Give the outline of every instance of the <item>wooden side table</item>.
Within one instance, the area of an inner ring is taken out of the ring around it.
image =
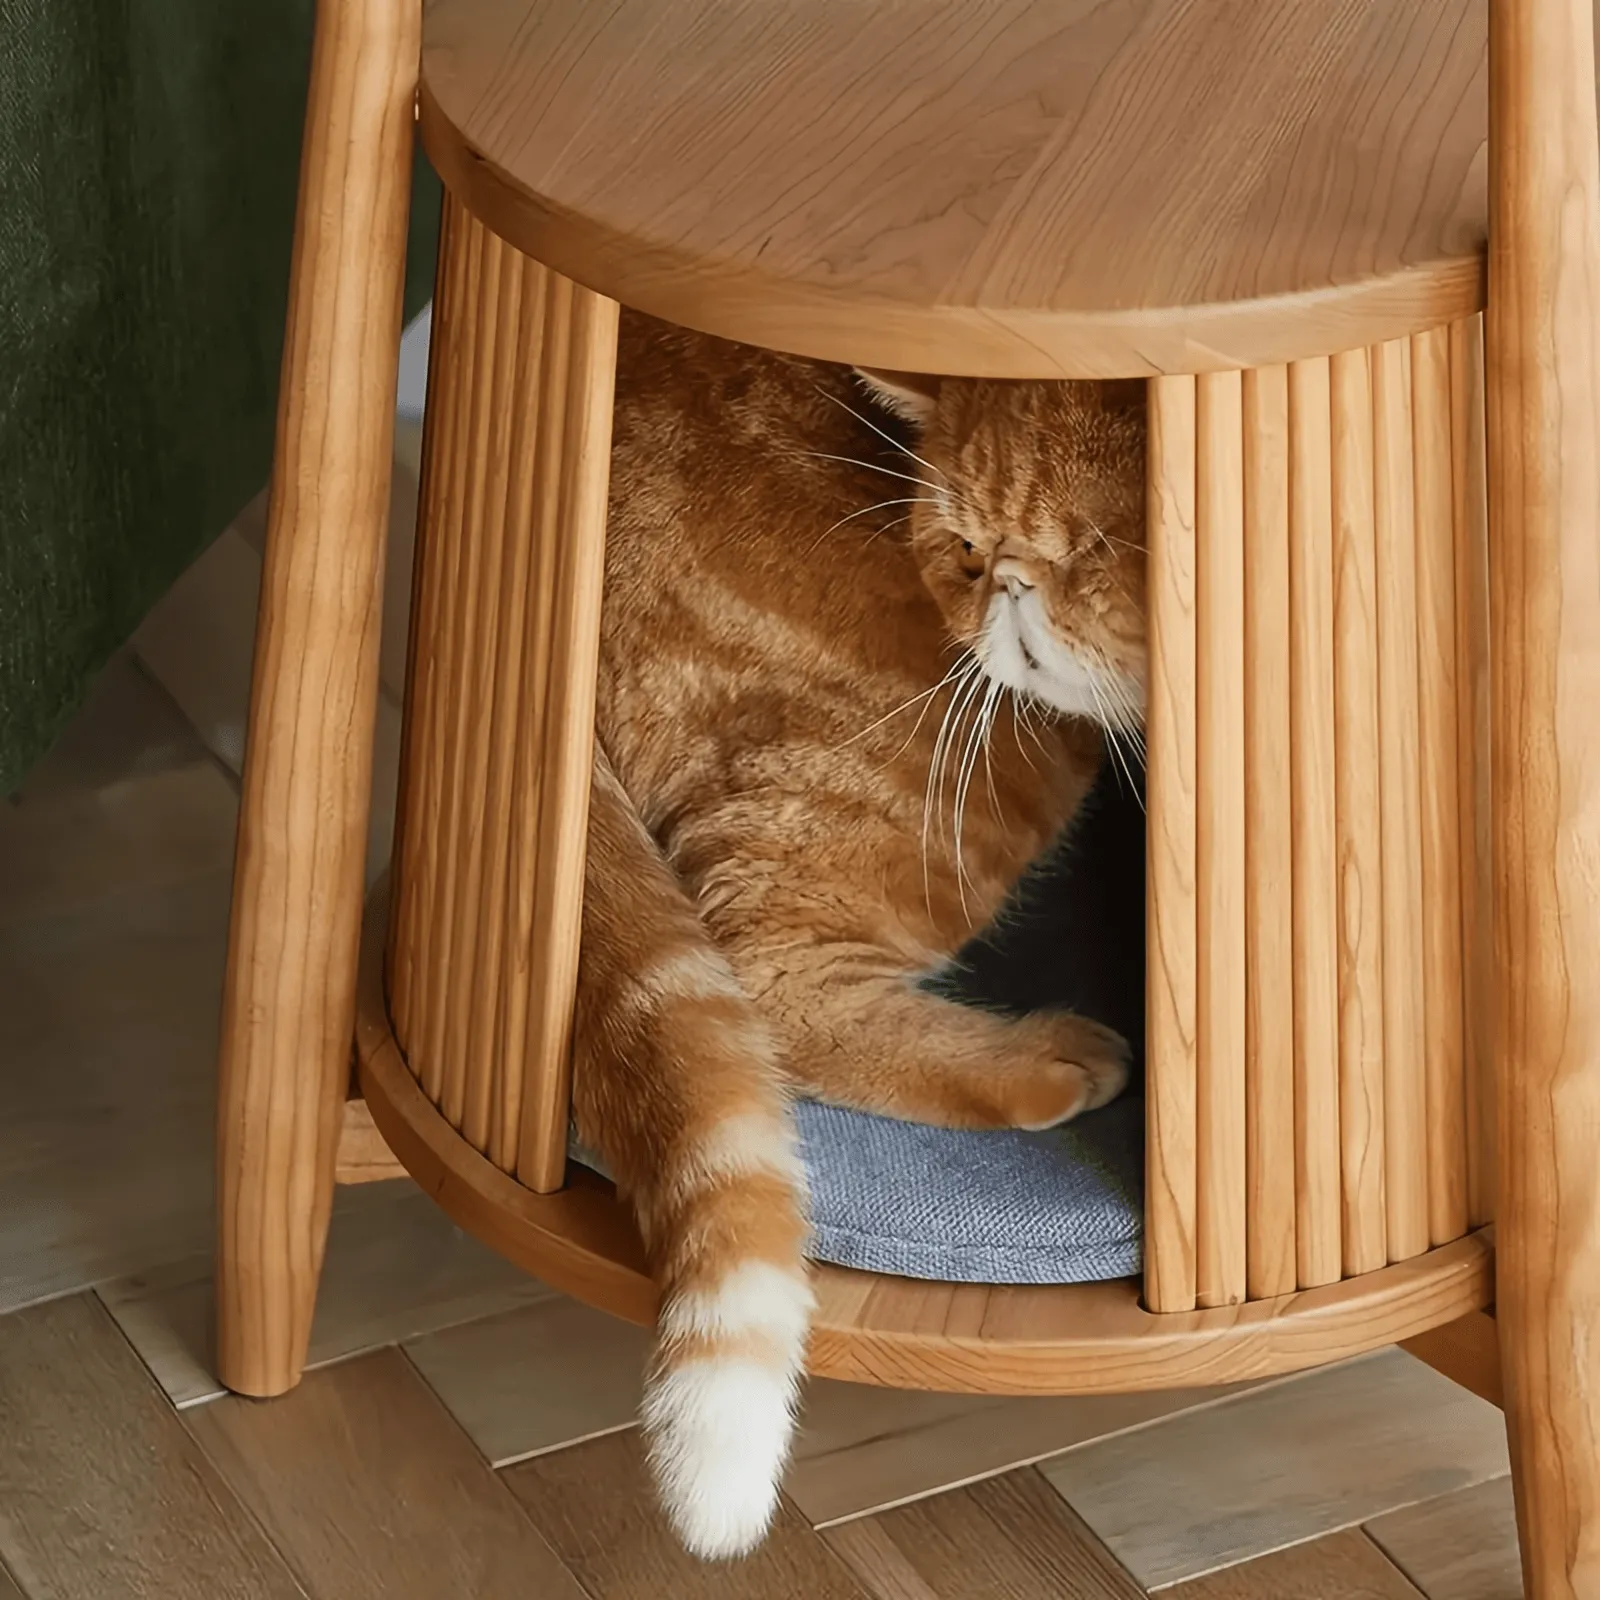
[[[343,1127],[371,1129],[464,1226],[564,1289],[639,1321],[654,1313],[638,1242],[607,1186],[564,1165],[618,302],[730,338],[861,364],[991,376],[1151,380],[1150,1111],[1145,1282],[1045,1289],[920,1284],[819,1267],[814,1370],[879,1383],[1037,1392],[1153,1387],[1291,1370],[1401,1338],[1488,1391],[1503,1378],[1530,1597],[1600,1597],[1600,1200],[1600,332],[1600,186],[1591,8],[1583,1],[1367,0],[1219,9],[1200,0],[938,0],[866,9],[847,0],[432,0],[424,23],[416,0],[321,0],[240,833],[222,1053],[218,1366],[231,1388],[281,1393],[302,1368]],[[449,191],[435,318],[401,810],[390,898],[373,907],[358,979],[381,552],[412,117]],[[354,1037],[366,1111],[347,1102]]]

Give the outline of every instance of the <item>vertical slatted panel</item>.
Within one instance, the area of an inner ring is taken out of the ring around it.
[[[503,949],[508,976],[504,1003],[497,1016],[497,1047],[506,1067],[497,1101],[491,1108],[491,1147],[501,1165],[514,1169],[521,1138],[524,1073],[515,1064],[526,1063],[530,1072],[538,1058],[529,1043],[536,866],[540,841],[540,800],[543,765],[539,758],[547,736],[550,673],[547,652],[535,649],[525,652],[521,693],[525,728],[513,776],[513,833],[510,850],[510,889]],[[551,346],[541,362],[534,449],[539,462],[559,459],[564,421],[560,388],[569,358],[570,285],[552,277],[546,286],[550,301],[542,336]],[[556,543],[548,539],[537,543],[531,574],[528,625],[535,639],[550,636],[555,598]],[[559,511],[559,481],[552,472],[531,473],[533,498],[529,514],[540,523],[550,524]]]
[[[510,1071],[499,1054],[498,1017],[511,1000],[507,990],[518,981],[505,962],[505,933],[512,888],[508,867],[512,831],[519,825],[512,801],[517,749],[528,737],[527,710],[521,695],[533,540],[531,518],[536,410],[513,400],[495,421],[504,431],[494,444],[496,482],[493,505],[501,528],[495,574],[492,675],[484,690],[488,695],[481,876],[471,928],[456,941],[461,955],[456,985],[465,998],[465,1090],[461,1125],[464,1136],[503,1166],[510,1166],[511,1153],[490,1141],[498,1083],[522,1080],[521,1059]],[[511,397],[525,396],[538,378],[545,326],[547,273],[530,260],[517,261],[507,283],[508,334],[504,353],[513,364],[504,377]],[[473,959],[464,960],[469,938]]]
[[[1344,1272],[1348,1277],[1386,1264],[1383,1050],[1383,992],[1380,743],[1370,364],[1366,350],[1335,355],[1330,364],[1335,562],[1335,766],[1338,875],[1340,1107]]]
[[[519,255],[447,199],[433,337],[428,451],[419,532],[419,559],[389,963],[390,1005],[400,1043],[425,1092],[492,1159],[541,1191],[558,1187],[564,1170],[573,989],[575,985],[592,736],[617,307]]]
[[[469,1116],[468,1106],[486,1105],[488,1062],[471,1048],[477,994],[484,981],[492,984],[499,975],[482,964],[479,933],[487,918],[485,900],[499,889],[484,871],[487,835],[506,828],[505,814],[489,807],[490,760],[498,741],[516,736],[496,703],[496,674],[507,545],[522,542],[525,531],[510,524],[506,515],[510,480],[513,422],[520,412],[513,383],[519,348],[525,337],[521,314],[523,258],[497,239],[489,247],[495,270],[485,280],[485,319],[480,331],[484,378],[482,410],[475,417],[470,541],[474,551],[472,594],[460,611],[468,633],[467,672],[458,713],[459,743],[451,769],[460,786],[450,961],[445,990],[447,1081],[443,1112],[472,1142],[482,1144],[487,1116]]]
[[[472,504],[477,474],[472,443],[483,410],[485,287],[491,287],[498,252],[495,240],[470,221],[462,230],[469,279],[456,372],[457,437],[439,540],[446,554],[434,638],[437,668],[431,732],[438,798],[428,817],[427,899],[421,907],[424,960],[418,963],[416,1057],[423,1065],[422,1086],[441,1107],[452,1098],[454,1066],[445,1053],[454,904],[458,865],[456,858],[463,787],[460,758],[466,682],[472,666],[463,656],[471,648],[472,630],[463,626],[461,611],[473,603],[479,555]]]
[[[1238,1303],[1246,1294],[1246,1139],[1244,547],[1243,405],[1240,373],[1203,374],[1197,381],[1196,608],[1196,689],[1197,1119],[1196,1298],[1201,1307]]]
[[[400,765],[401,774],[422,774],[433,766],[433,751],[428,736],[429,709],[433,701],[437,662],[433,642],[440,589],[439,566],[447,554],[430,532],[441,523],[443,465],[447,463],[454,434],[456,389],[448,368],[457,341],[455,330],[461,311],[462,275],[454,269],[460,225],[459,213],[448,206],[441,217],[426,403],[429,428],[419,487]],[[422,822],[413,818],[413,783],[402,780],[398,789],[391,876],[392,894],[385,977],[396,1029],[401,1038],[409,1037],[419,938],[417,889],[422,875]]]
[[[562,322],[570,334],[561,389],[564,428],[559,458],[547,464],[559,487],[553,516],[541,522],[540,539],[556,546],[553,624],[547,645],[551,668],[543,774],[538,815],[541,849],[533,903],[532,964],[536,985],[530,1001],[530,1051],[542,1070],[527,1075],[518,1153],[518,1176],[529,1186],[546,1193],[560,1186],[565,1168],[570,1097],[570,1037],[578,966],[588,802],[593,763],[593,739],[618,310],[617,304],[580,288],[563,286],[571,305]]]
[[[1297,1286],[1292,884],[1293,876],[1290,685],[1291,681],[1289,375],[1280,366],[1244,373],[1244,600],[1245,789],[1246,1037],[1247,1292],[1252,1299],[1288,1294]]]
[[[502,274],[511,264],[509,246],[474,222],[480,254],[465,435],[457,451],[462,461],[459,581],[448,620],[453,682],[444,711],[446,731],[442,755],[445,771],[444,803],[440,825],[442,864],[435,907],[438,951],[430,970],[425,1059],[441,1064],[440,1109],[459,1128],[465,1092],[461,992],[471,953],[462,946],[472,924],[480,843],[484,700],[488,660],[483,633],[494,528],[487,513],[495,413],[504,399],[497,385],[497,356],[509,331],[502,326],[500,292]]]
[[[1374,1270],[1460,1236],[1467,1226],[1465,1098],[1461,1048],[1460,813],[1461,717],[1457,513],[1463,497],[1460,437],[1471,411],[1452,383],[1451,335],[1447,331],[1260,372],[1158,381],[1152,388],[1151,1041],[1175,1040],[1151,1078],[1148,1298],[1156,1309],[1178,1309],[1201,1306],[1268,1297]],[[1193,1056],[1181,1027],[1192,980]],[[1181,745],[1186,705],[1194,738],[1192,756]],[[1192,519],[1180,498],[1193,481]]]
[[[1385,1207],[1389,1261],[1408,1260],[1429,1248],[1426,1046],[1424,1026],[1424,966],[1417,564],[1410,342],[1400,339],[1371,349],[1372,372],[1379,695],[1381,865]]]
[[[1475,317],[1452,325],[1450,332],[1452,469],[1456,559],[1458,742],[1465,1013],[1468,1107],[1469,1213],[1474,1226],[1494,1220],[1497,1181],[1497,1131],[1496,1092],[1487,1007],[1491,991],[1489,780],[1489,655],[1487,515],[1482,319]]]
[[[1338,994],[1338,894],[1335,801],[1334,563],[1330,363],[1317,357],[1290,367],[1290,658],[1293,892],[1292,927],[1294,1022],[1297,1267],[1299,1285],[1311,1287],[1338,1281],[1343,1271]]]
[[[397,958],[391,1007],[407,1021],[399,1036],[425,1093],[437,1103],[443,1090],[443,1064],[429,1022],[437,1012],[449,931],[439,908],[450,870],[443,819],[450,790],[447,742],[459,682],[458,637],[455,620],[466,543],[464,442],[469,436],[484,232],[462,209],[447,202],[439,272],[446,294],[435,318],[430,341],[430,365],[438,369],[438,391],[445,404],[443,416],[429,417],[425,471],[437,490],[420,506],[417,534],[428,586],[419,594],[418,651],[427,658],[420,684],[423,698],[414,715],[415,756],[402,777],[409,840],[414,837],[415,854],[405,879],[396,885],[399,937],[414,954],[408,964]]]
[[[1195,649],[1196,383],[1190,377],[1152,379],[1149,388],[1148,502],[1150,678],[1147,719],[1148,775],[1147,1003],[1146,1007],[1147,1117],[1145,1296],[1153,1311],[1192,1311],[1196,1300],[1196,1110]]]
[[[1422,912],[1427,1121],[1427,1180],[1430,1242],[1437,1245],[1459,1237],[1468,1230],[1466,1100],[1463,1018],[1461,880],[1455,554],[1452,485],[1449,333],[1441,328],[1412,338],[1412,352],[1421,806],[1422,828]]]

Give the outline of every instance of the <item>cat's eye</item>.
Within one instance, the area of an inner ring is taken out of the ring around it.
[[[969,541],[963,540],[961,541],[963,553],[970,556],[974,551],[974,545]]]

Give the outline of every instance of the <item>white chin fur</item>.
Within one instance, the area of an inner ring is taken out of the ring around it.
[[[789,1453],[796,1391],[796,1372],[754,1361],[712,1358],[667,1370],[650,1384],[643,1407],[644,1429],[662,1503],[672,1527],[690,1552],[704,1559],[726,1559],[750,1552],[766,1534],[777,1504],[779,1484]]]
[[[977,652],[990,679],[1066,714],[1105,722],[1107,712],[1143,711],[1143,687],[1130,682],[1108,683],[1109,673],[1097,673],[1057,639],[1045,615],[1041,599],[1031,591],[1017,601],[1002,593],[994,595]]]

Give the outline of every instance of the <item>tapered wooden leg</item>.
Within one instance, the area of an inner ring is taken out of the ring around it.
[[[376,695],[382,552],[388,499],[420,28],[419,0],[320,0],[314,46],[241,808],[221,1039],[219,1127],[218,1372],[228,1387],[253,1395],[279,1394],[297,1382],[304,1362],[331,1201],[340,1113],[349,1073]]]
[[[1593,1600],[1600,1595],[1600,898],[1600,203],[1591,0],[1495,0],[1490,8],[1491,242],[1487,337],[1489,407],[1492,823],[1496,998],[1493,1058],[1502,1070],[1497,1313],[1528,1600]]]

